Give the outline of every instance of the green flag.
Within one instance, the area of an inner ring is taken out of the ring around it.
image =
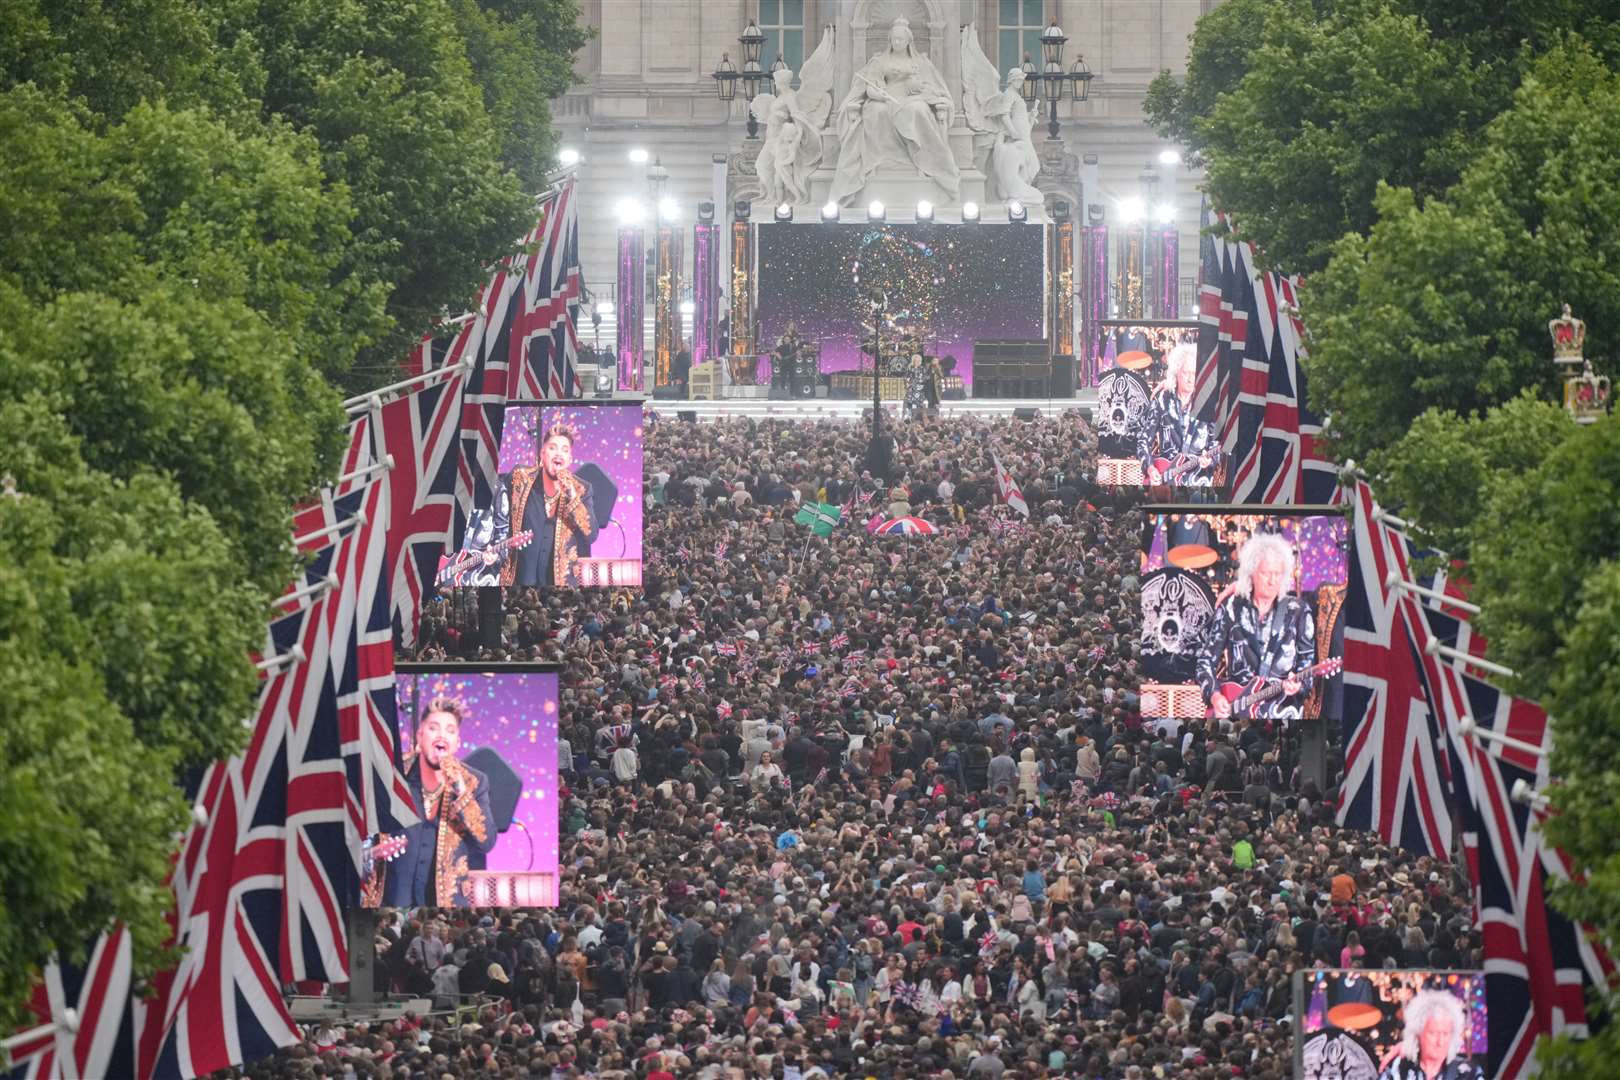
[[[816,536],[828,537],[841,519],[841,508],[837,505],[822,503],[806,503],[798,512],[794,519],[796,523],[809,526]]]

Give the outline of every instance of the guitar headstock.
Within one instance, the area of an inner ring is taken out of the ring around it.
[[[1318,676],[1330,678],[1340,673],[1343,667],[1343,658],[1330,658],[1319,663],[1312,668]]]
[[[403,836],[391,837],[383,834],[373,843],[368,853],[373,860],[391,861],[404,853],[408,844],[407,838]]]

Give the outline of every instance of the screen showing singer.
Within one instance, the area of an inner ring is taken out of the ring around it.
[[[510,407],[505,413],[499,460],[499,480],[491,505],[476,505],[469,518],[461,549],[440,563],[439,586],[639,587],[641,579],[642,484],[642,411],[639,403],[603,403]]]

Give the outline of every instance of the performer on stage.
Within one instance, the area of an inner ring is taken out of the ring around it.
[[[496,839],[487,776],[459,760],[460,734],[467,707],[458,699],[443,697],[429,701],[418,723],[412,753],[403,761],[407,782],[425,820],[404,830],[405,850],[392,864],[378,863],[366,888],[369,894],[380,889],[382,904],[392,907],[430,906],[471,906],[464,887],[471,857],[492,850]]]
[[[540,586],[578,586],[580,582],[575,563],[589,554],[598,533],[592,486],[579,479],[573,471],[573,445],[579,434],[568,423],[556,423],[544,434],[539,447],[539,464],[534,467],[518,467],[503,481],[503,496],[496,514],[495,542],[505,540],[516,529],[533,533],[533,543],[509,555],[501,573],[501,585]],[[538,484],[542,498],[531,497]]]
[[[1238,570],[1231,594],[1219,603],[1196,655],[1196,676],[1214,718],[1227,719],[1236,709],[1245,715],[1281,719],[1301,717],[1308,686],[1308,671],[1315,662],[1315,620],[1308,603],[1290,594],[1296,565],[1293,547],[1274,533],[1258,533],[1245,542],[1238,555]],[[1266,699],[1250,703],[1248,695],[1263,687],[1273,695]],[[1235,701],[1229,687],[1240,687],[1244,694]]]
[[[1214,426],[1199,419],[1191,410],[1196,378],[1197,347],[1189,342],[1172,347],[1167,355],[1165,379],[1156,389],[1136,438],[1136,455],[1148,486],[1164,484],[1185,487],[1212,487],[1217,456]]]
[[[794,323],[790,322],[777,342],[772,364],[771,385],[777,388],[785,388],[790,384],[793,372],[805,344]]]
[[[907,373],[907,388],[904,408],[907,418],[938,418],[942,391],[943,376],[937,356],[926,356],[913,352],[910,357]]]

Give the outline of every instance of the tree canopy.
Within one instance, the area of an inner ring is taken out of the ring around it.
[[[176,776],[238,749],[259,683],[249,655],[263,643],[269,604],[298,568],[288,535],[290,509],[332,475],[343,440],[342,392],[380,384],[433,315],[471,299],[485,268],[523,234],[553,149],[545,101],[566,87],[582,33],[574,0],[286,0],[90,0],[73,4],[20,0],[0,8],[0,207],[0,415],[8,434],[0,534],[13,556],[0,571],[0,663],[23,676],[0,717],[0,1026],[14,1024],[31,980],[53,951],[76,957],[98,930],[119,918],[132,927],[139,976],[155,969],[166,933],[168,855],[188,813]]]

